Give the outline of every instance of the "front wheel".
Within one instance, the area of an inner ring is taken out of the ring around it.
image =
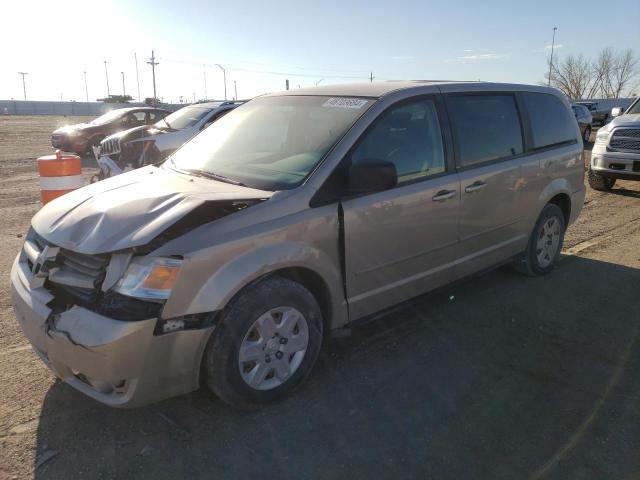
[[[612,189],[615,184],[616,180],[615,178],[606,177],[602,175],[596,173],[590,168],[588,172],[588,182],[590,187],[595,190],[602,191],[608,191]]]
[[[203,373],[206,385],[221,399],[233,406],[243,408],[252,408],[278,399],[290,392],[309,374],[321,347],[323,326],[321,311],[313,295],[299,283],[283,278],[274,276],[265,279],[241,292],[222,313],[220,321],[208,343],[204,354]]]
[[[559,259],[562,248],[566,226],[564,215],[561,209],[556,204],[546,204],[538,219],[528,242],[525,252],[515,261],[514,265],[518,271],[530,276],[544,275],[554,269]]]

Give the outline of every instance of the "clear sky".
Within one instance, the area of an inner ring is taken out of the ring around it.
[[[104,59],[108,61],[109,92],[121,94],[123,71],[126,92],[137,98],[134,52],[138,56],[141,96],[152,96],[151,67],[145,63],[154,48],[160,64],[156,69],[158,96],[167,101],[205,97],[205,71],[208,98],[224,97],[223,73],[215,64],[226,67],[228,98],[234,97],[234,80],[240,99],[284,88],[286,77],[293,88],[322,84],[367,81],[371,71],[375,82],[390,79],[458,79],[537,83],[543,79],[554,25],[558,27],[556,41],[558,57],[572,53],[594,58],[602,48],[633,49],[640,56],[640,0],[593,1],[589,0],[483,1],[462,0],[361,1],[327,0],[310,2],[239,0],[221,2],[188,0],[3,0],[0,9],[0,99],[22,98],[22,83],[18,71],[26,72],[27,98],[37,100],[85,100],[84,74],[86,70],[90,101],[107,94]]]

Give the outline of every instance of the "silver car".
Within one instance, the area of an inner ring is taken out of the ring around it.
[[[530,276],[550,273],[559,258],[565,229],[580,214],[585,194],[581,135],[565,96],[546,87],[466,82],[390,82],[302,89],[256,98],[237,108],[183,146],[160,166],[148,166],[86,187],[56,199],[36,214],[11,273],[15,314],[34,349],[54,373],[75,388],[110,406],[137,406],[205,386],[233,406],[248,407],[275,400],[290,391],[309,374],[328,332],[476,272],[509,262]]]

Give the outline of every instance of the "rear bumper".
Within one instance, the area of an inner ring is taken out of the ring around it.
[[[158,336],[153,334],[157,319],[128,322],[106,317],[86,309],[76,306],[49,319],[52,310],[46,305],[54,298],[45,288],[31,288],[28,283],[31,275],[26,262],[21,262],[19,254],[12,267],[11,276],[12,301],[16,317],[33,348],[43,361],[57,376],[76,389],[105,404],[116,407],[135,407],[195,390],[199,387],[199,371],[202,354],[213,327],[199,330],[186,330]]]
[[[571,210],[569,222],[569,225],[573,224],[579,216],[583,207],[586,194],[586,187],[583,186],[583,188],[571,194]]]

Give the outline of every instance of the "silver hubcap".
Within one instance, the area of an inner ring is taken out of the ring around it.
[[[537,241],[536,254],[539,266],[545,268],[552,264],[558,251],[560,242],[561,226],[559,220],[555,217],[551,217],[544,223],[540,231],[539,237]]]
[[[307,350],[309,338],[308,326],[305,317],[297,310],[291,307],[279,307],[270,310],[259,317],[250,327],[241,344],[239,354],[239,367],[242,378],[251,387],[258,390],[268,390],[278,387],[290,378],[301,364]]]

